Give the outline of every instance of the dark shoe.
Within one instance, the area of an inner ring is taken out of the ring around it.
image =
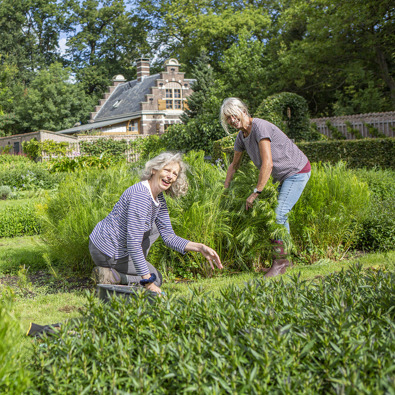
[[[116,270],[108,268],[98,266],[93,269],[92,273],[92,277],[93,281],[97,284],[121,284],[121,276]]]
[[[288,267],[292,267],[294,265],[289,260],[285,259],[275,259],[272,266],[268,272],[266,273],[264,277],[273,277],[285,273]]]

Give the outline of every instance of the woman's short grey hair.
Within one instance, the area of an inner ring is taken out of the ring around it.
[[[224,100],[221,107],[220,112],[220,120],[223,127],[227,134],[229,134],[229,126],[227,122],[227,117],[234,116],[240,118],[243,113],[248,115],[250,118],[250,115],[246,104],[239,99],[234,97],[231,97]]]
[[[178,153],[164,152],[145,163],[145,167],[140,176],[141,180],[149,180],[152,176],[153,170],[158,171],[165,167],[168,164],[174,162],[178,163],[180,167],[180,170],[176,181],[172,185],[166,192],[173,197],[177,197],[185,195],[188,189],[188,184],[186,172],[187,171],[187,167],[186,163],[182,161],[182,154]]]

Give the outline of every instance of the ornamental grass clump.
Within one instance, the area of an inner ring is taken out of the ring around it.
[[[292,238],[297,247],[298,254],[311,262],[321,258],[341,258],[350,248],[356,244],[359,228],[368,210],[370,198],[370,193],[367,183],[359,179],[353,171],[348,168],[343,161],[333,165],[325,163],[312,164],[311,176],[300,198],[289,215]]]
[[[87,273],[93,268],[88,248],[89,236],[96,224],[104,218],[111,210],[123,192],[132,184],[138,181],[137,175],[131,172],[126,164],[104,170],[93,169],[80,171],[67,175],[64,182],[60,184],[58,191],[41,207],[40,215],[43,231],[43,239],[48,245],[51,259],[56,262],[74,272]]]
[[[263,280],[251,282],[244,288],[229,287],[222,290],[218,298],[194,289],[189,296],[178,298],[157,298],[153,306],[142,296],[136,300],[113,299],[105,305],[92,294],[87,299],[87,315],[76,322],[70,322],[55,336],[36,344],[31,367],[34,374],[34,390],[40,394],[69,393],[150,393],[173,394],[192,392],[203,394],[305,393],[311,394],[334,393],[391,393],[395,385],[394,373],[395,347],[394,315],[395,273],[373,270],[362,270],[361,266],[355,266],[350,269],[315,281],[303,281],[295,274],[288,282]]]

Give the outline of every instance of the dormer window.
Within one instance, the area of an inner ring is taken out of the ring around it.
[[[117,108],[121,102],[123,100],[118,100],[113,104],[113,108]]]
[[[165,89],[166,109],[171,110],[182,110],[182,85],[178,83],[174,82],[171,82],[166,84]]]

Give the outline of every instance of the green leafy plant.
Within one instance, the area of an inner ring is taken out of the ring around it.
[[[103,153],[113,156],[124,157],[125,153],[128,148],[128,144],[126,140],[122,140],[118,141],[113,139],[105,138],[100,138],[94,141],[80,141],[80,148],[81,152],[91,156],[95,156],[99,157]]]
[[[83,319],[71,321],[62,328],[60,333],[35,345],[31,367],[33,374],[32,388],[37,392],[60,393],[142,393],[147,392],[168,394],[192,392],[200,393],[349,393],[390,393],[394,387],[393,364],[395,356],[393,322],[394,318],[393,301],[395,279],[393,273],[380,270],[362,270],[360,266],[353,266],[350,270],[337,273],[315,281],[303,281],[295,274],[288,282],[255,280],[243,288],[225,287],[218,298],[194,289],[189,296],[181,297],[158,298],[150,305],[143,293],[136,299],[113,298],[108,304],[100,303],[92,293],[87,300],[87,314]]]
[[[9,186],[3,185],[4,186],[0,186],[0,200],[4,200],[8,198],[12,195],[12,190]]]
[[[347,130],[347,132],[351,134],[351,135],[357,139],[362,139],[363,137],[359,130],[359,129],[354,128],[351,123],[352,122],[346,121],[345,123]]]
[[[346,140],[346,136],[345,136],[340,132],[338,128],[336,128],[328,119],[325,124],[327,124],[326,125],[330,131],[333,139],[340,140]]]
[[[55,142],[54,140],[48,139],[40,142],[35,138],[23,143],[22,144],[23,151],[33,160],[37,160],[44,155],[48,155],[51,159],[52,156],[65,156],[69,149],[69,143],[65,142]]]

